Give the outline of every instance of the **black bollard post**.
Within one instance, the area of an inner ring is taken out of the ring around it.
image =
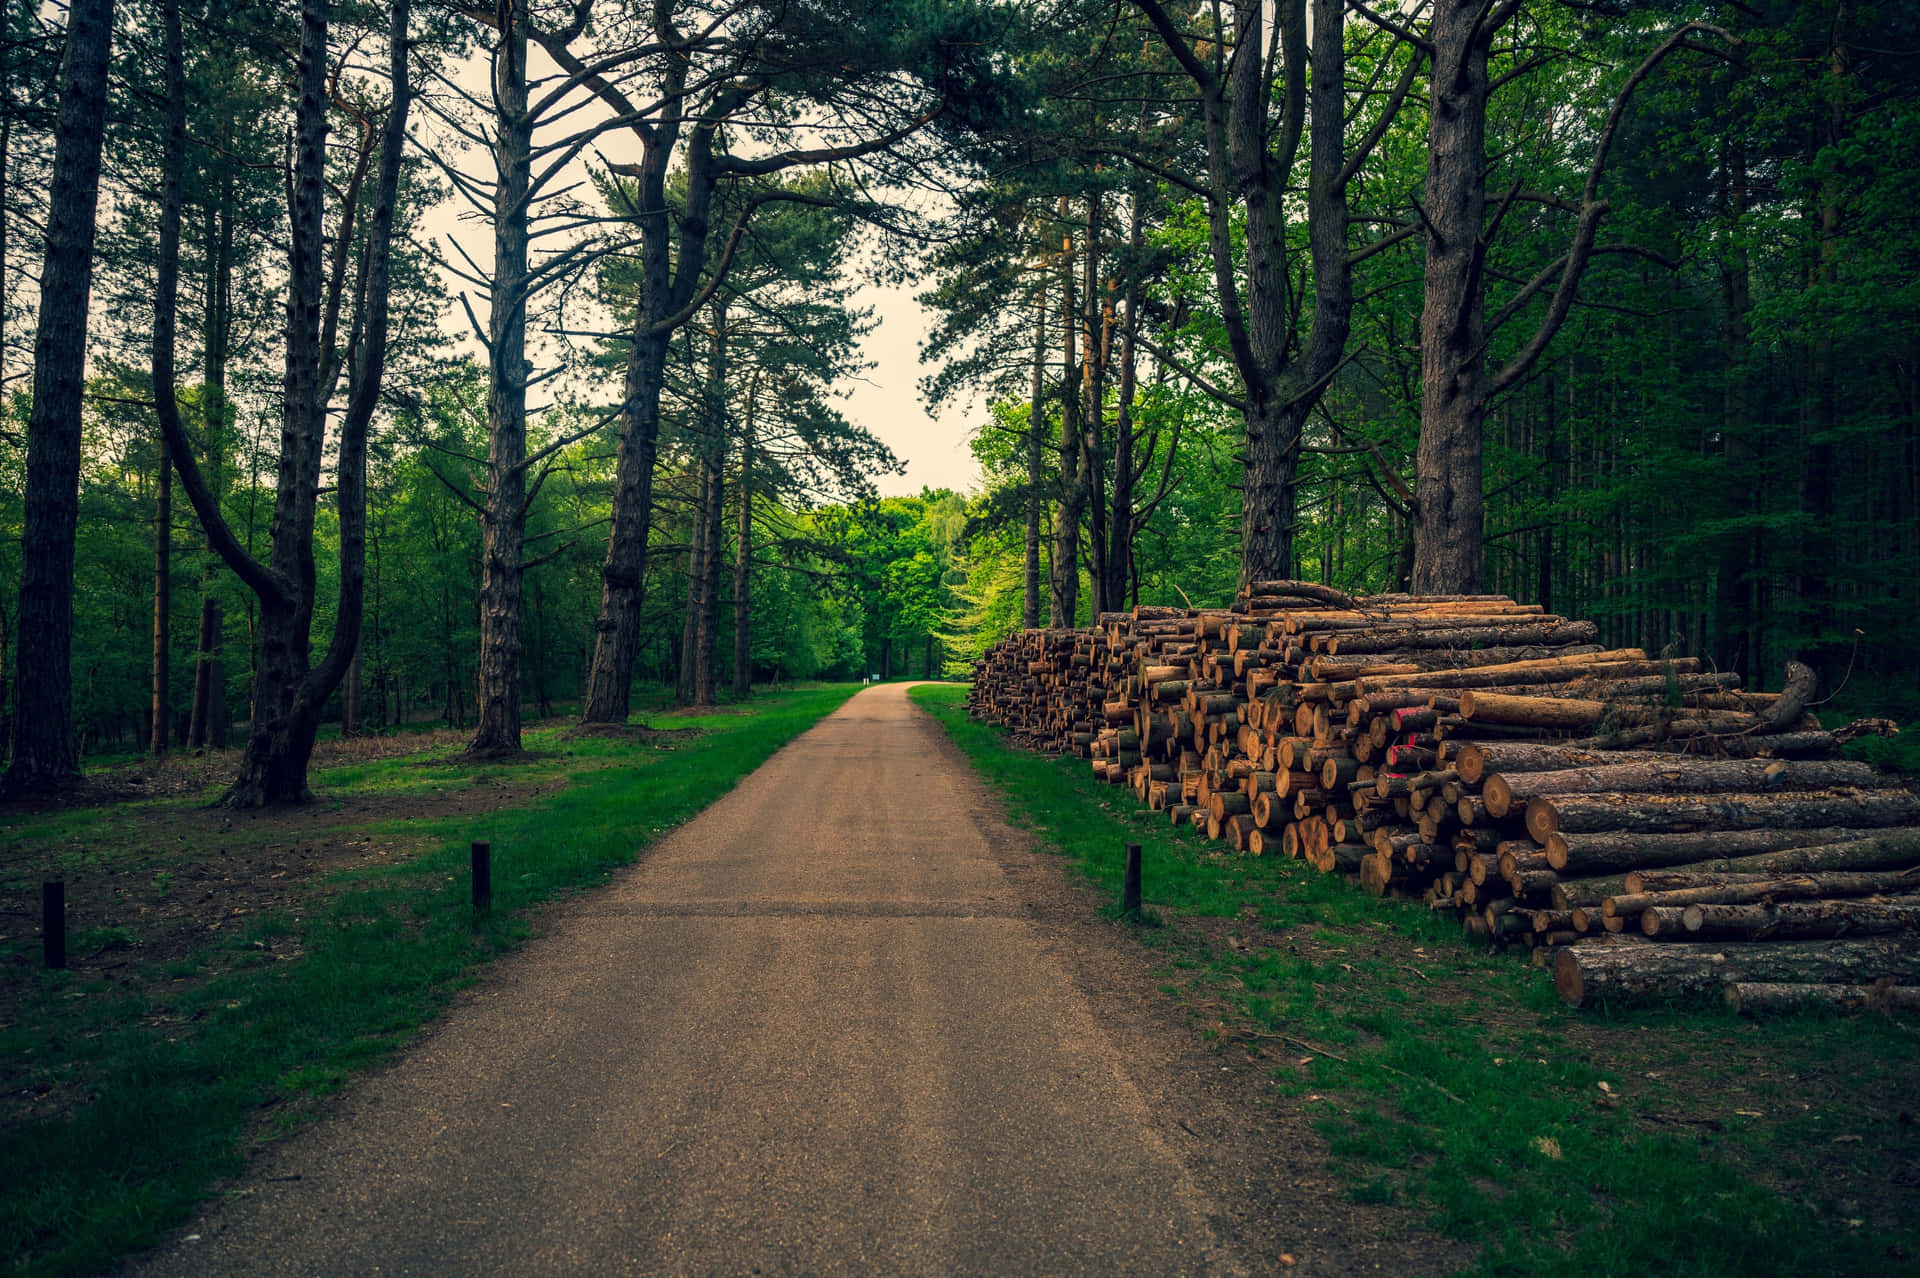
[[[1122,913],[1129,917],[1138,916],[1141,910],[1141,867],[1142,849],[1140,844],[1127,844],[1126,849],[1126,862],[1122,896]]]
[[[472,903],[475,910],[490,910],[491,902],[490,845],[487,841],[474,841],[471,846]]]
[[[65,881],[43,882],[43,946],[44,964],[49,969],[63,969],[67,966],[66,951]]]

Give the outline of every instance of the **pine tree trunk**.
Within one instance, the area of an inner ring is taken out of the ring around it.
[[[473,757],[507,756],[521,750],[521,690],[523,562],[526,511],[526,321],[532,121],[528,108],[526,74],[527,38],[519,6],[507,5],[500,11],[509,18],[494,57],[494,267],[490,302],[487,496],[481,519],[480,643],[476,690],[477,730],[466,751]]]
[[[18,649],[11,762],[4,781],[8,792],[29,793],[54,789],[79,774],[78,752],[72,721],[71,668],[74,557],[81,443],[81,407],[97,201],[104,131],[113,12],[113,0],[74,0],[69,9],[58,106],[35,349],[22,536],[22,577],[16,625]]]
[[[694,496],[689,508],[688,526],[689,530],[685,596],[682,612],[682,624],[676,669],[675,702],[682,707],[694,704],[699,622],[703,607],[701,598],[707,578],[706,563],[709,548],[707,538],[709,523],[707,513],[712,490],[712,474],[703,456],[694,469]]]
[[[595,623],[595,645],[587,678],[582,715],[583,722],[624,723],[630,711],[630,688],[639,639],[639,615],[643,598],[659,420],[659,403],[668,338],[638,329],[630,344],[626,375],[622,433],[618,447],[608,551],[602,566],[602,597]],[[664,257],[661,285],[664,289]]]
[[[1089,616],[1095,617],[1113,607],[1108,597],[1106,488],[1103,456],[1105,379],[1110,335],[1110,311],[1101,303],[1101,201],[1096,192],[1087,197],[1086,245],[1082,260],[1082,407],[1081,422],[1082,503],[1088,523]]]
[[[694,649],[693,701],[698,707],[716,704],[717,658],[720,571],[722,563],[727,435],[728,316],[724,294],[716,293],[712,306],[712,327],[704,410],[708,428],[703,466],[705,484],[701,511],[703,552]]]
[[[1432,56],[1428,164],[1422,211],[1426,226],[1425,302],[1421,320],[1422,395],[1416,483],[1415,556],[1411,589],[1415,594],[1480,593],[1483,567],[1482,422],[1490,389],[1484,356],[1485,316],[1483,297],[1485,128],[1490,32],[1480,29],[1485,6],[1478,0],[1436,0],[1431,26]]]
[[[737,510],[736,549],[733,582],[734,597],[733,694],[736,702],[743,702],[751,696],[752,672],[750,632],[751,609],[752,499],[752,479],[755,397],[750,391],[746,419],[743,428],[743,442]]]
[[[725,489],[724,461],[723,457],[714,460],[709,481],[710,494],[704,511],[706,527],[703,537],[706,547],[695,636],[694,705],[706,707],[716,704],[719,585],[723,552],[722,535]]]
[[[169,745],[170,708],[172,476],[169,448],[163,433],[158,440],[158,469],[156,479],[154,598],[152,640],[151,714],[149,752],[154,755],[165,754]]]
[[[224,490],[222,440],[227,427],[227,366],[231,334],[232,272],[234,228],[230,208],[234,196],[231,177],[223,180],[217,208],[209,210],[206,224],[203,341],[205,381],[201,400],[201,417],[206,450],[206,476],[216,502]],[[208,555],[200,578],[201,606],[192,708],[189,717],[189,748],[225,747],[224,690],[221,686],[220,655],[223,636],[221,604],[213,592],[220,568],[218,556]],[[216,738],[211,725],[219,723]]]
[[[1040,624],[1040,557],[1043,462],[1046,419],[1044,395],[1044,374],[1046,350],[1046,288],[1036,288],[1036,312],[1027,440],[1027,487],[1026,496],[1022,626],[1030,630]]]
[[[1720,267],[1726,365],[1721,414],[1722,477],[1728,513],[1738,525],[1752,513],[1756,494],[1752,482],[1753,448],[1748,436],[1751,394],[1748,365],[1750,336],[1750,264],[1743,224],[1747,210],[1748,180],[1745,138],[1734,125],[1723,145],[1724,216],[1728,222]],[[1752,615],[1750,576],[1758,571],[1756,535],[1748,530],[1727,533],[1717,565],[1715,659],[1721,669],[1754,673],[1753,654],[1750,649],[1758,619]]]
[[[1080,374],[1076,351],[1077,344],[1073,242],[1069,233],[1063,244],[1061,275],[1062,283],[1062,340],[1061,425],[1057,451],[1059,466],[1060,497],[1055,526],[1050,569],[1049,627],[1058,628],[1076,625],[1079,576],[1079,528],[1085,476],[1081,417]],[[1068,203],[1064,197],[1060,201],[1061,222],[1065,224]]]
[[[1126,606],[1135,528],[1135,489],[1139,477],[1135,472],[1132,405],[1136,394],[1138,314],[1141,293],[1138,279],[1130,276],[1124,297],[1114,439],[1113,484],[1108,528],[1110,541],[1105,560],[1107,579],[1104,600],[1107,610],[1117,610]],[[1129,247],[1137,256],[1144,248],[1144,203],[1141,191],[1135,190],[1129,226]]]
[[[362,710],[362,695],[361,648],[357,646],[342,684],[341,711],[341,734],[343,739],[357,736],[361,733]]]

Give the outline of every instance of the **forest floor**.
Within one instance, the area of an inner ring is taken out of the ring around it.
[[[1319,1143],[1301,1156],[1327,1168],[1352,1202],[1403,1205],[1414,1218],[1480,1251],[1468,1271],[1491,1274],[1920,1274],[1920,1026],[1901,1020],[1813,1013],[1753,1022],[1730,1014],[1718,1000],[1580,1012],[1561,1005],[1549,976],[1515,953],[1493,951],[1413,901],[1379,900],[1299,862],[1236,855],[1136,804],[1130,792],[1097,782],[1083,763],[1012,749],[999,731],[967,720],[956,687],[916,692],[1002,797],[1012,819],[1065,858],[1108,901],[1118,896],[1125,843],[1143,843],[1149,921],[1137,934],[1158,965],[1158,981],[1221,1055],[1258,1061],[1267,1101],[1303,1108]]]

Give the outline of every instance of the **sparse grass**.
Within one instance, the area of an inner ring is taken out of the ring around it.
[[[486,962],[531,934],[527,907],[597,884],[663,833],[693,815],[857,689],[841,686],[771,696],[715,716],[674,716],[672,726],[699,732],[641,739],[563,736],[559,728],[529,732],[526,764],[425,763],[417,756],[344,764],[315,775],[321,802],[505,779],[543,778],[556,788],[538,801],[496,811],[374,823],[365,832],[400,836],[423,851],[331,877],[194,954],[142,966],[136,979],[39,970],[24,951],[0,955],[7,977],[26,985],[15,1016],[0,1027],[0,1060],[24,1090],[0,1133],[0,1242],[9,1272],[38,1275],[92,1273],[176,1223],[219,1179],[242,1169],[247,1141],[288,1131],[312,1115],[314,1102],[398,1047]],[[87,846],[138,815],[124,810],[89,810],[38,816],[18,835],[55,846],[46,855],[79,863],[115,854]],[[492,841],[494,909],[479,917],[470,909],[465,868],[469,840]],[[73,947],[119,947],[138,957],[139,936],[118,926],[74,936]],[[11,832],[9,861],[41,862]],[[166,867],[130,866],[150,881]]]
[[[929,686],[911,694],[937,716],[1020,822],[1109,898],[1117,898],[1127,841],[1144,845],[1144,898],[1168,923],[1136,934],[1165,959],[1164,991],[1182,1000],[1221,1050],[1253,1053],[1272,1066],[1275,1091],[1309,1108],[1355,1203],[1410,1203],[1444,1233],[1482,1245],[1476,1274],[1878,1275],[1920,1272],[1920,1130],[1914,1120],[1920,1032],[1896,1021],[1811,1014],[1755,1023],[1731,1016],[1718,1003],[1576,1012],[1559,1003],[1549,978],[1514,955],[1470,945],[1456,925],[1413,902],[1375,899],[1300,862],[1237,856],[1137,805],[1128,791],[1096,782],[1083,763],[1014,750],[998,730],[969,722],[959,704],[965,689]]]

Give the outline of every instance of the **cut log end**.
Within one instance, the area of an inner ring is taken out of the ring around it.
[[[1563,950],[1554,956],[1553,971],[1556,991],[1565,1003],[1576,1008],[1584,1005],[1586,995],[1584,979],[1577,956],[1570,950]]]

